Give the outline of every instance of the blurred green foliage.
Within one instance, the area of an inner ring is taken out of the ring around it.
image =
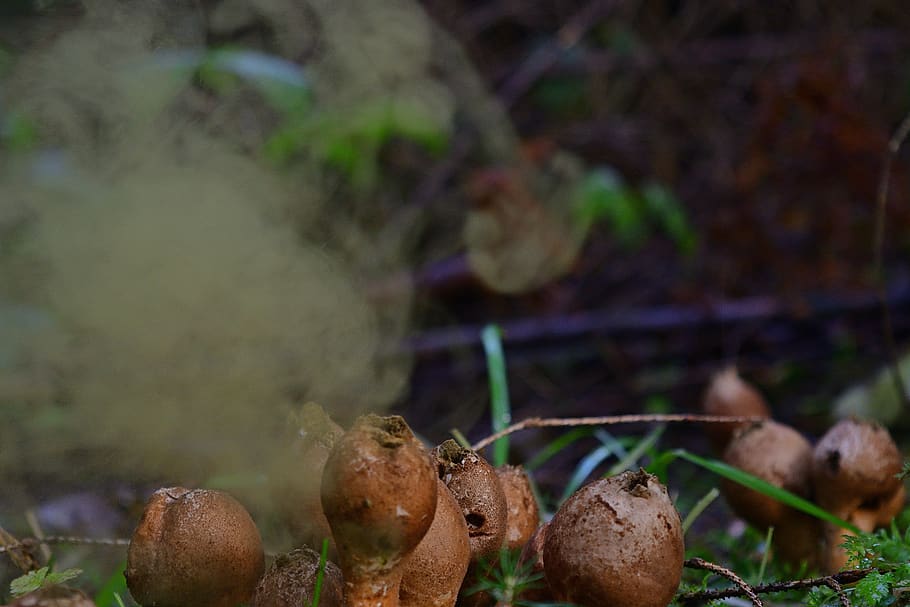
[[[685,212],[683,205],[668,188],[655,183],[648,183],[638,189],[626,184],[618,173],[607,167],[591,171],[581,182],[576,199],[576,218],[583,226],[591,226],[603,221],[609,224],[618,243],[629,250],[639,249],[653,233],[663,234],[672,240],[681,254],[692,255],[697,247],[697,235]]]

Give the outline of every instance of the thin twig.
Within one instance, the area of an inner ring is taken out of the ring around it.
[[[73,536],[48,536],[40,539],[36,538],[24,538],[15,543],[0,546],[0,553],[11,551],[20,548],[29,549],[39,545],[53,544],[87,545],[110,546],[128,546],[131,540],[124,538],[93,538]]]
[[[692,558],[684,562],[685,566],[690,568],[706,570],[726,578],[735,583],[751,601],[755,607],[763,607],[763,603],[754,589],[740,577],[730,570],[724,567],[700,558]]]
[[[882,312],[883,331],[888,353],[894,386],[905,409],[910,405],[910,396],[900,371],[896,344],[894,338],[890,306],[888,302],[883,264],[884,235],[886,210],[893,162],[904,142],[910,134],[910,113],[909,111],[888,142],[878,188],[875,229],[873,242],[874,250],[873,276],[877,284]]]
[[[624,415],[566,418],[551,418],[531,417],[516,423],[479,441],[472,446],[473,451],[478,451],[499,439],[515,432],[530,428],[592,426],[638,423],[716,423],[749,422],[762,421],[761,417],[743,416],[725,416],[690,414],[631,414]]]
[[[833,577],[829,576],[825,578],[825,584],[837,593],[841,606],[842,607],[851,607],[850,602],[840,583]]]
[[[770,583],[752,587],[753,591],[758,594],[764,594],[823,586],[830,586],[832,581],[838,584],[847,584],[854,583],[864,578],[876,569],[871,568],[840,571],[830,576]],[[727,598],[748,596],[742,588],[731,588],[720,590],[708,590],[688,592],[677,595],[676,600],[681,603],[714,601]]]

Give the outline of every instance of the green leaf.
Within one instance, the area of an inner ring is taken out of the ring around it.
[[[551,442],[546,445],[527,462],[523,466],[529,472],[534,470],[542,465],[547,461],[564,449],[581,438],[587,437],[593,435],[593,429],[589,427],[579,427],[562,434]]]
[[[46,566],[27,573],[13,580],[10,584],[10,591],[13,597],[18,597],[41,588],[50,568]]]
[[[482,340],[486,356],[491,395],[491,404],[492,426],[494,432],[498,432],[506,428],[511,422],[511,416],[504,354],[501,339],[502,333],[499,327],[495,325],[487,325],[482,332]],[[508,459],[509,442],[506,436],[494,442],[492,464],[497,467],[506,464]]]
[[[858,534],[862,533],[856,526],[831,514],[814,504],[790,492],[723,462],[698,456],[683,450],[674,450],[674,455],[692,463],[707,469],[721,476],[767,496],[771,497],[791,507]]]
[[[891,591],[891,585],[893,580],[889,574],[883,574],[877,571],[873,571],[856,584],[853,596],[855,604],[873,607],[890,604],[891,601],[884,602],[887,599],[893,599]]]
[[[71,568],[58,572],[51,572],[46,575],[44,585],[50,585],[61,584],[80,576],[83,570],[76,568]]]
[[[43,587],[63,583],[75,578],[82,573],[82,570],[73,568],[58,572],[50,572],[50,567],[46,566],[37,570],[29,572],[13,580],[10,584],[10,591],[13,597],[18,597],[40,589]]]

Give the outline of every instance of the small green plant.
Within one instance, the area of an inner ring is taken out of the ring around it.
[[[520,562],[520,551],[501,550],[497,561],[493,562],[482,559],[479,565],[479,570],[485,572],[477,584],[467,590],[465,594],[470,595],[482,592],[489,594],[495,600],[497,605],[505,605],[517,607],[572,607],[563,603],[545,603],[520,600],[520,595],[527,591],[544,587],[543,574],[533,570],[533,565],[532,561]]]
[[[49,565],[27,573],[13,580],[10,584],[10,592],[13,597],[18,597],[43,588],[50,586],[64,583],[77,577],[82,573],[81,569],[73,568],[58,572],[51,572]]]
[[[653,232],[663,233],[673,241],[680,253],[687,255],[693,253],[697,245],[697,237],[681,203],[668,188],[656,183],[649,183],[640,188],[634,188],[626,184],[616,172],[608,168],[601,168],[590,172],[581,182],[576,197],[576,219],[583,227],[588,228],[602,221],[608,222],[618,243],[629,250],[639,249]]]

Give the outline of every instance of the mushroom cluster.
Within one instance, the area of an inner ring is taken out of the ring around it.
[[[770,419],[770,410],[757,391],[728,369],[715,376],[705,394],[703,409],[712,414],[757,416],[769,419],[751,424],[723,425],[719,433],[716,427],[709,436],[721,452],[725,462],[814,503],[865,533],[888,524],[905,504],[905,488],[898,476],[904,461],[888,430],[874,422],[850,418],[842,420],[829,429],[815,445],[794,429]],[[841,545],[843,535],[848,531],[805,514],[762,494],[726,480],[720,485],[724,495],[736,514],[762,531],[774,526],[775,551],[780,558],[795,565],[804,562],[824,572],[834,572],[846,564],[846,554]]]
[[[449,440],[430,451],[414,435],[402,417],[363,415],[345,432],[316,406],[307,404],[296,421],[302,425],[291,452],[301,456],[308,471],[318,473],[318,488],[306,475],[280,469],[273,477],[286,485],[272,496],[295,501],[300,512],[285,504],[295,539],[306,538],[301,547],[277,557],[265,573],[262,542],[251,516],[237,500],[224,492],[176,487],[157,490],[150,499],[130,543],[126,576],[128,588],[139,605],[165,607],[191,604],[203,607],[225,607],[243,603],[256,607],[281,607],[312,603],[320,579],[319,605],[362,607],[491,607],[497,598],[471,589],[495,564],[502,549],[520,551],[545,578],[541,587],[523,589],[522,600],[570,601],[579,605],[625,604],[634,607],[666,607],[676,590],[682,570],[683,545],[679,517],[664,487],[654,477],[642,471],[593,482],[572,495],[549,524],[539,527],[540,515],[527,473],[519,466],[492,467],[480,454]],[[321,564],[316,548],[324,538],[331,542],[333,558]]]

